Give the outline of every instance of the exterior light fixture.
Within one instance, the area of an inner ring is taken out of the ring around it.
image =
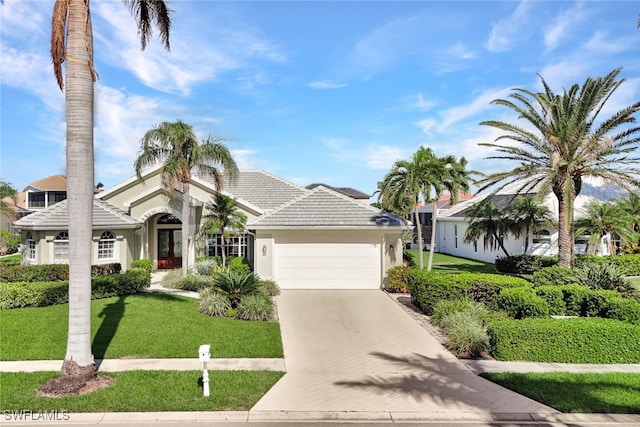
[[[199,347],[199,360],[203,365],[203,393],[204,397],[208,397],[210,395],[209,384],[209,377],[207,367],[207,363],[210,359],[210,344],[204,344]]]
[[[389,247],[389,251],[390,253],[394,253],[395,251],[394,245],[392,244],[390,244]]]
[[[262,248],[262,255],[265,256],[266,256],[267,252],[267,245],[263,245]]]

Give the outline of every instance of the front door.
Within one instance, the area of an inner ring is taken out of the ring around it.
[[[158,269],[174,269],[182,267],[182,240],[181,229],[158,229]]]

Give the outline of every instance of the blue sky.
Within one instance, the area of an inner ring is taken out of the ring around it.
[[[506,97],[514,87],[540,90],[540,73],[556,92],[623,66],[622,76],[627,80],[609,104],[610,113],[640,99],[640,31],[637,27],[640,3],[627,1],[410,1],[288,1],[169,1],[173,19],[170,54],[155,37],[145,51],[141,51],[134,21],[120,0],[91,0],[97,72],[95,125],[96,179],[108,188],[134,175],[133,165],[142,135],[156,123],[181,119],[194,126],[199,137],[223,137],[242,169],[263,169],[300,185],[322,182],[335,186],[349,186],[371,194],[396,159],[408,158],[421,145],[432,147],[438,155],[465,155],[473,169],[489,172],[504,170],[506,165],[484,159],[492,153],[477,143],[493,141],[500,133],[478,123],[484,120],[516,120],[505,108],[491,105],[490,100]],[[50,20],[53,0],[6,0],[0,5],[1,117],[0,178],[21,190],[30,182],[54,174],[64,174],[64,96],[56,86],[49,55]]]

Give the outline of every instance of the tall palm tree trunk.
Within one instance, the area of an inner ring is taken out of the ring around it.
[[[438,200],[434,200],[432,207],[432,220],[431,239],[427,269],[427,271],[431,271],[432,267],[436,236],[437,209],[438,204]]]
[[[225,231],[224,227],[220,227],[221,239],[221,254],[222,266],[225,267],[227,266],[226,255],[226,246]]]
[[[419,204],[416,204],[415,209],[415,213],[417,232],[418,247],[419,261],[419,268],[422,269],[424,268],[423,253],[423,240],[422,233],[421,224],[419,216]]]
[[[67,145],[66,149],[69,239],[69,313],[67,349],[63,369],[63,374],[77,375],[70,365],[76,364],[85,375],[93,375],[95,370],[91,347],[90,305],[91,301],[92,210],[93,206],[94,161],[93,130],[94,81],[90,55],[86,42],[92,38],[86,34],[91,31],[88,7],[84,0],[71,0],[69,10],[66,67],[66,119]]]
[[[573,212],[568,209],[568,204],[561,192],[556,194],[558,201],[558,265],[565,267],[572,267],[573,256],[574,252],[573,225]]]
[[[190,188],[189,183],[182,183],[183,191],[182,216],[182,223],[181,227],[182,239],[181,253],[182,259],[182,273],[183,277],[186,277],[188,272],[189,254],[190,234],[189,236],[190,220]]]

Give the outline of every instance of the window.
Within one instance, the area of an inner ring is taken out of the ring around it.
[[[535,236],[531,241],[535,244],[550,244],[551,242],[550,232],[547,230],[541,230],[540,233]]]
[[[115,258],[115,236],[111,231],[106,231],[101,234],[100,239],[98,242],[98,260],[111,260]]]
[[[225,242],[226,254],[228,256],[243,257],[247,258],[247,235],[245,234],[228,237]],[[206,240],[206,254],[209,256],[222,256],[221,246],[222,248],[222,236],[219,232],[214,234],[208,234]]]
[[[26,243],[27,249],[26,254],[26,258],[29,260],[35,260],[36,258],[36,242],[31,233],[29,232],[27,235]]]
[[[28,205],[29,208],[38,207],[45,207],[45,193],[41,192],[37,193],[28,193],[29,202]]]
[[[63,192],[59,193],[55,193],[54,196],[54,203],[57,203],[67,199],[65,198],[67,198],[66,192]]]
[[[69,237],[67,231],[64,231],[57,234],[54,240],[53,245],[54,243],[53,258],[54,262],[68,262],[69,258]]]
[[[454,247],[457,248],[458,248],[458,226],[456,225],[454,225]]]

